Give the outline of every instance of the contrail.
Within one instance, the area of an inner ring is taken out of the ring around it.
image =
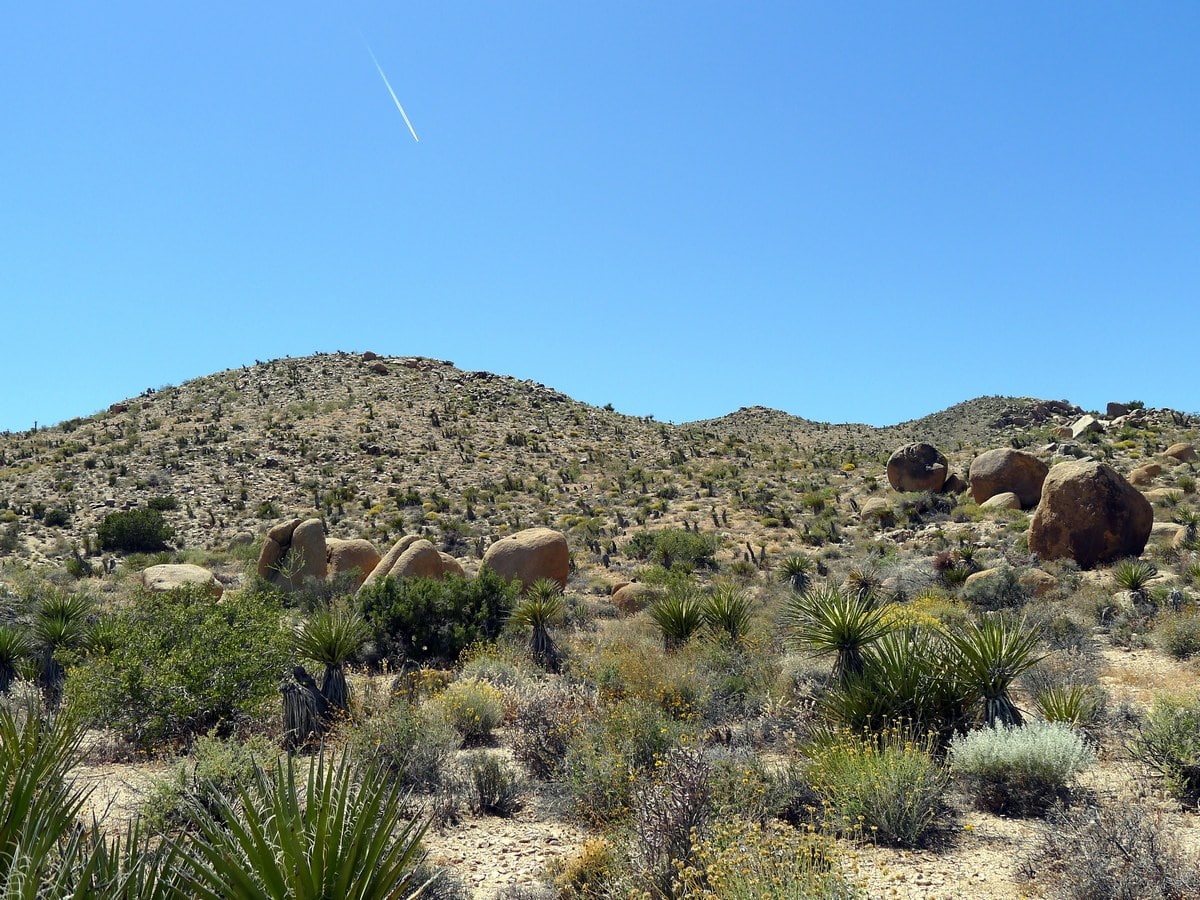
[[[371,48],[364,35],[363,39],[373,62],[396,106],[403,118],[415,141],[419,143],[419,139],[411,122]]]

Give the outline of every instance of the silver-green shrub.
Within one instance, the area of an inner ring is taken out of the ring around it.
[[[950,743],[948,759],[952,773],[966,785],[979,807],[993,812],[1019,816],[1042,815],[1054,802],[1068,799],[1070,787],[1075,777],[1095,762],[1095,752],[1077,733],[1063,723],[1051,722],[1032,722],[1018,727],[998,725],[977,730],[955,737]]]

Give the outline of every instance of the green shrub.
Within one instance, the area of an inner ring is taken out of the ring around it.
[[[464,744],[477,743],[488,739],[495,728],[502,723],[504,711],[503,696],[497,688],[485,682],[470,680],[460,680],[451,684],[430,703],[442,712],[450,724],[462,737]]]
[[[504,759],[496,754],[485,750],[479,750],[466,755],[462,761],[473,810],[479,814],[509,817],[521,808],[521,798],[524,788],[521,780]]]
[[[1194,805],[1200,800],[1200,694],[1187,697],[1157,697],[1144,723],[1130,745],[1130,756],[1160,774],[1169,793],[1183,803]]]
[[[70,514],[61,508],[51,508],[43,515],[43,523],[48,527],[62,527],[70,524]]]
[[[738,642],[749,632],[752,614],[752,602],[746,591],[734,584],[722,583],[716,585],[707,600],[703,610],[705,623],[712,631],[731,642]]]
[[[657,896],[678,897],[678,872],[692,863],[698,848],[694,846],[695,835],[704,828],[709,816],[709,767],[703,754],[697,749],[675,748],[656,761],[653,777],[636,789],[634,803],[634,827],[633,858],[636,876]]]
[[[963,587],[962,597],[980,610],[989,611],[1020,607],[1028,603],[1031,598],[1029,594],[1020,584],[1017,572],[1010,565],[1002,564],[989,574]]]
[[[1166,616],[1156,629],[1158,642],[1163,651],[1177,659],[1188,659],[1200,653],[1200,613],[1193,611]]]
[[[932,742],[895,729],[889,729],[880,734],[859,734],[843,729],[822,734],[805,750],[808,758],[806,773],[823,805],[826,826],[838,831],[873,838],[887,844],[909,847],[919,846],[945,813],[944,797],[948,784],[948,773],[931,755]]]
[[[1094,763],[1096,755],[1069,726],[1061,723],[1034,722],[1018,727],[999,725],[970,732],[951,740],[948,759],[951,771],[964,782],[980,808],[996,813],[1023,816],[1044,814],[1052,804],[1068,800],[1070,786],[1075,776]]]
[[[516,693],[515,710],[512,726],[514,758],[525,766],[534,777],[547,780],[558,774],[571,743],[583,730],[586,722],[596,715],[598,701],[594,693],[581,685],[557,682],[533,683],[519,687]]]
[[[279,683],[288,663],[290,637],[281,624],[281,610],[273,596],[231,591],[217,604],[206,589],[189,587],[162,593],[143,593],[136,603],[111,615],[109,633],[119,636],[112,647],[99,648],[69,672],[65,691],[96,724],[118,730],[130,741],[146,748],[172,741],[184,741],[245,716],[257,716],[276,707]]]
[[[442,783],[445,766],[461,742],[461,738],[443,717],[420,710],[402,700],[397,700],[381,712],[366,718],[349,729],[346,738],[347,745],[357,758],[370,762],[383,775],[406,786],[431,787]]]
[[[146,505],[148,509],[162,511],[173,511],[179,508],[178,500],[173,496],[168,495],[151,498]]]
[[[647,609],[648,615],[658,628],[662,637],[664,649],[669,652],[683,646],[705,623],[705,603],[698,589],[690,585],[680,588],[672,588],[667,595],[652,602]]]
[[[689,571],[699,568],[715,568],[714,558],[718,544],[717,535],[671,528],[652,532],[645,531],[635,534],[626,548],[628,555],[635,559],[654,561],[669,570],[677,563]]]
[[[442,580],[418,578],[387,578],[366,587],[358,598],[360,612],[372,629],[378,650],[397,663],[405,661],[453,663],[467,646],[476,642],[496,639],[508,617],[520,590],[518,583],[507,581],[486,567],[474,580],[451,575]]]
[[[890,630],[883,607],[879,606],[870,593],[851,593],[827,586],[789,596],[783,614],[784,627],[797,644],[816,653],[835,655],[832,679],[840,685],[863,672],[866,648]]]
[[[112,512],[106,515],[98,527],[97,535],[101,549],[128,553],[137,552],[154,552],[166,549],[168,542],[174,538],[174,531],[158,510],[145,508]]]

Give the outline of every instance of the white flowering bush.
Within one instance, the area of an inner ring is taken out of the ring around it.
[[[996,725],[957,736],[951,741],[948,758],[951,771],[973,795],[978,806],[991,812],[1023,816],[1044,814],[1054,802],[1069,800],[1071,785],[1075,777],[1095,762],[1095,753],[1082,737],[1065,724],[1056,722],[1033,722],[1017,727]]]

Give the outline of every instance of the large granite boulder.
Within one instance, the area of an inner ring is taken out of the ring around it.
[[[1029,549],[1044,559],[1071,558],[1081,567],[1086,569],[1124,557],[1140,555],[1149,539],[1153,523],[1153,510],[1149,501],[1111,466],[1095,461],[1063,462],[1051,468],[1042,487],[1042,496],[1031,522],[1029,533]]]
[[[223,595],[223,587],[212,572],[199,566],[187,564],[162,564],[148,567],[139,574],[142,585],[148,590],[156,592],[163,592],[183,587],[195,585],[209,591],[216,600]]]
[[[364,582],[381,560],[381,555],[371,542],[364,539],[341,540],[337,539],[326,539],[328,574],[331,579],[349,572],[357,572],[355,584],[356,589]]]
[[[540,578],[554,580],[565,589],[570,569],[569,550],[565,537],[560,533],[548,528],[531,528],[498,540],[487,549],[481,563],[506,579],[518,579],[524,589]]]
[[[1000,448],[983,452],[972,462],[969,472],[970,493],[973,500],[980,504],[998,494],[1008,492],[1016,494],[1022,507],[1034,507],[1040,500],[1042,485],[1050,468],[1042,461],[1030,453],[1007,448]]]
[[[905,492],[941,491],[948,475],[948,465],[946,457],[933,445],[923,442],[917,442],[900,447],[889,458],[886,469],[889,482],[895,490]]]

